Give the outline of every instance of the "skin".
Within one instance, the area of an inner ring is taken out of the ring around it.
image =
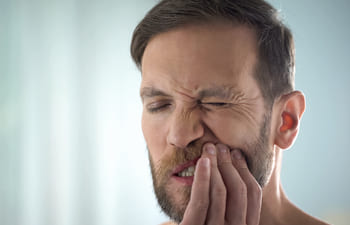
[[[193,182],[190,186],[191,194],[181,225],[206,224],[246,224],[250,225],[263,224],[325,224],[296,208],[286,197],[280,183],[280,174],[282,150],[291,146],[298,132],[298,126],[305,107],[304,95],[300,92],[296,91],[281,96],[274,102],[270,115],[269,134],[266,151],[272,155],[274,164],[268,174],[269,178],[263,189],[259,185],[249,170],[245,158],[255,156],[248,146],[250,142],[259,138],[259,129],[267,112],[265,103],[257,83],[253,76],[258,57],[257,42],[255,32],[247,26],[217,23],[184,26],[158,35],[151,39],[145,50],[142,63],[142,81],[140,91],[143,104],[142,127],[151,160],[155,166],[159,165],[177,151],[182,151],[195,142],[200,143],[200,157],[197,164]],[[169,177],[166,183],[168,191],[175,203],[180,205],[182,197],[177,191],[189,186]]]

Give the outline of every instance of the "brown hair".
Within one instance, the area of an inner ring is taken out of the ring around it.
[[[275,98],[294,89],[294,47],[293,38],[291,32],[282,22],[278,17],[277,11],[269,4],[262,0],[162,0],[153,8],[148,13],[135,29],[133,34],[131,46],[131,54],[134,61],[139,68],[141,67],[142,58],[146,47],[151,38],[160,33],[165,32],[186,24],[197,23],[204,23],[216,20],[223,20],[235,23],[240,23],[254,28],[257,34],[259,50],[259,61],[256,70],[255,76],[264,97],[267,102],[272,103]]]

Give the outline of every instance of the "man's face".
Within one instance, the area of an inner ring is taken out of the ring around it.
[[[231,149],[239,149],[246,157],[250,170],[261,186],[265,185],[271,173],[273,158],[270,137],[270,112],[266,109],[263,98],[254,76],[258,55],[256,36],[253,30],[243,25],[214,24],[184,26],[156,36],[149,42],[144,53],[142,64],[142,74],[141,95],[143,103],[142,130],[148,147],[154,186],[157,198],[162,208],[171,217],[180,221],[189,200],[196,161],[201,155],[203,145],[208,142],[225,144]]]

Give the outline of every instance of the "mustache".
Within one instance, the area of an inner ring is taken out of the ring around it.
[[[206,143],[201,142],[197,141],[199,142],[195,142],[184,148],[181,148],[174,146],[170,149],[167,149],[168,153],[165,153],[166,155],[158,161],[153,161],[153,160],[150,154],[150,150],[148,146],[147,147],[150,161],[154,171],[158,176],[162,177],[171,175],[172,172],[174,168],[189,161],[191,161],[201,157],[203,150],[203,145]]]

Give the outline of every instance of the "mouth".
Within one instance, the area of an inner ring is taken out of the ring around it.
[[[199,157],[193,160],[192,160],[180,165],[174,169],[172,176],[175,180],[183,184],[188,185],[192,185],[195,171],[197,160],[198,162]]]
[[[197,166],[193,165],[195,166],[191,166],[187,168],[176,174],[177,176],[182,177],[189,177],[194,176],[195,168]]]

